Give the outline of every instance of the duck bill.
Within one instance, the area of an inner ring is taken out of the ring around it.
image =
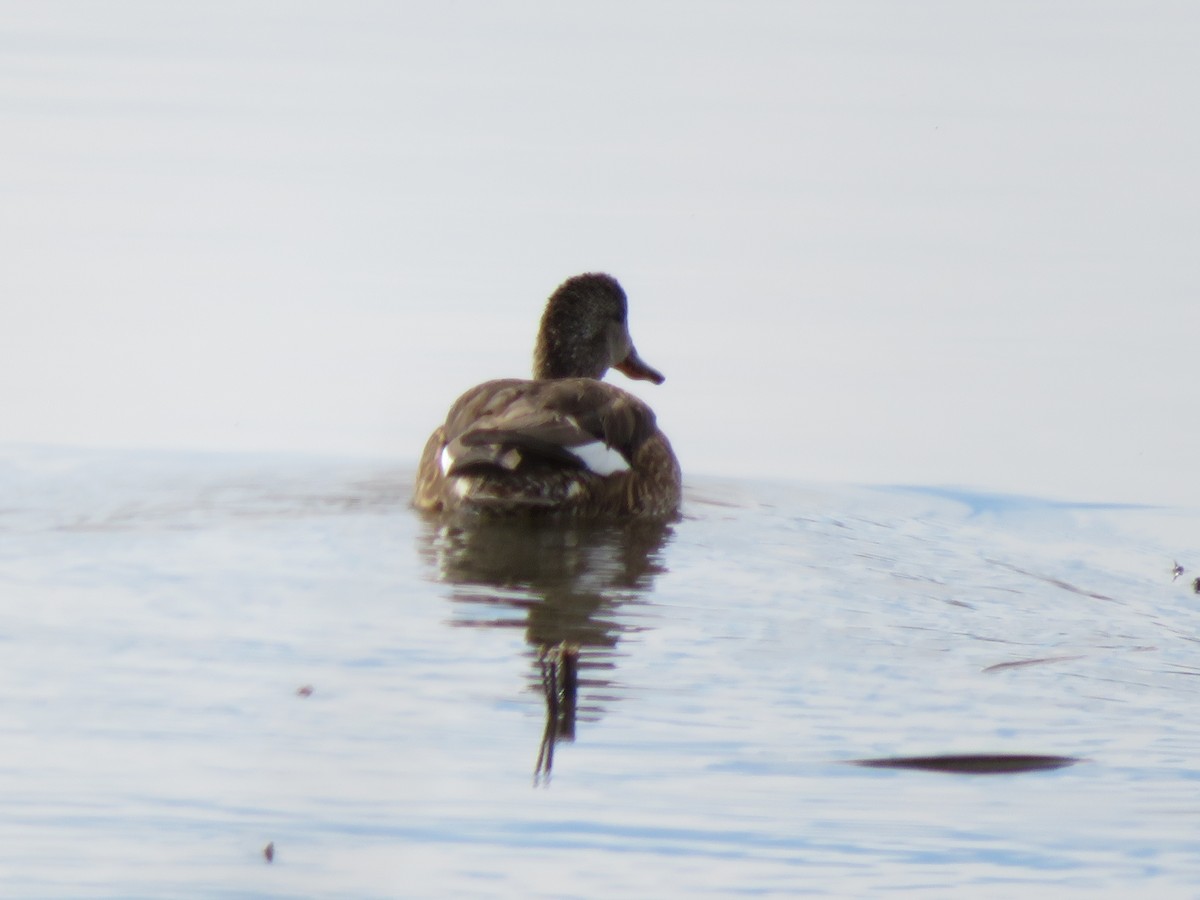
[[[643,361],[638,355],[635,349],[631,347],[629,354],[623,361],[613,367],[631,379],[650,381],[655,384],[661,384],[665,381],[665,377],[655,369]]]

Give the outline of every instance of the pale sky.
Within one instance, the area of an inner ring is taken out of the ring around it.
[[[560,281],[583,270],[608,270],[626,285],[637,347],[669,380],[632,388],[652,403],[687,472],[800,480],[960,485],[1069,499],[1199,505],[1200,389],[1200,175],[1200,7],[1190,3],[453,3],[409,11],[393,3],[81,3],[6,3],[0,57],[0,237],[6,252],[0,280],[0,443],[351,453],[415,463],[425,437],[460,391],[485,378],[526,374],[541,304]]]

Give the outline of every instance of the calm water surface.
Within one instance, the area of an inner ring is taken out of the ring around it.
[[[370,463],[297,459],[8,450],[0,454],[0,780],[0,891],[6,896],[266,896],[270,897],[796,895],[852,896],[887,890],[913,896],[1191,896],[1200,890],[1200,789],[1197,644],[1200,517],[1194,511],[1065,505],[1034,499],[936,491],[692,481],[683,520],[661,530],[445,528],[408,509],[410,473]],[[1080,761],[1051,771],[981,775],[850,766],[854,760],[950,754],[1040,754]]]

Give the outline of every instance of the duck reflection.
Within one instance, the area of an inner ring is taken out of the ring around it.
[[[454,625],[469,627],[524,628],[529,651],[531,680],[546,702],[546,724],[535,766],[535,783],[549,780],[556,741],[574,741],[577,718],[593,722],[600,717],[605,702],[615,700],[613,674],[620,654],[616,648],[623,634],[641,629],[630,607],[642,602],[657,575],[665,571],[660,553],[672,534],[670,524],[646,522],[618,525],[555,521],[484,519],[448,522],[429,520],[422,533],[420,553],[442,581],[453,586],[451,598],[457,606]]]

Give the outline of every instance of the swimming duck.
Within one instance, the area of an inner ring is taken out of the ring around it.
[[[453,404],[444,423],[434,431],[426,444],[417,474],[414,505],[423,511],[507,514],[558,512],[598,518],[669,517],[677,514],[682,490],[679,464],[650,407],[634,395],[600,379],[612,367],[631,378],[662,384],[664,376],[641,359],[628,332],[626,295],[617,281],[607,274],[591,273],[569,278],[549,298],[540,325],[534,355],[533,380],[505,379],[490,381],[468,390]]]

